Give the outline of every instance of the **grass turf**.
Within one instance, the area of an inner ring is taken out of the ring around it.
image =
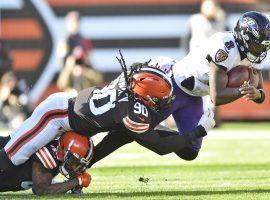
[[[241,199],[245,200],[262,199],[270,199],[270,161],[269,150],[270,142],[269,138],[270,131],[264,131],[256,132],[248,131],[239,133],[226,130],[222,131],[217,130],[213,132],[205,139],[204,144],[198,158],[195,161],[187,162],[180,159],[173,154],[165,156],[159,156],[149,151],[134,143],[127,145],[103,160],[88,171],[92,174],[93,179],[90,187],[84,190],[85,194],[78,196],[68,194],[57,196],[38,197],[41,199],[102,199],[106,200],[121,199],[161,199],[159,200],[170,199],[209,199],[234,200]],[[37,199],[37,197],[30,195],[30,191],[25,192],[7,193],[0,193],[0,199]]]

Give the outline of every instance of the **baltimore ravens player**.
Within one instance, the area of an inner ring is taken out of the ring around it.
[[[252,100],[257,103],[261,103],[265,100],[265,95],[263,90],[261,68],[263,67],[267,53],[270,47],[270,24],[268,18],[262,14],[258,12],[251,11],[243,14],[239,19],[235,27],[233,32],[220,32],[215,34],[211,37],[203,44],[197,48],[192,49],[187,56],[180,61],[178,61],[165,57],[160,57],[151,61],[149,64],[157,67],[165,71],[172,70],[173,76],[172,80],[174,92],[176,97],[171,107],[163,111],[155,121],[150,128],[155,128],[144,133],[144,140],[134,138],[137,142],[161,155],[174,152],[183,159],[188,160],[192,160],[196,158],[201,147],[202,142],[202,138],[195,144],[190,144],[184,148],[178,148],[177,143],[167,139],[172,135],[183,135],[188,132],[204,128],[207,132],[214,124],[212,119],[213,113],[209,110],[204,113],[202,96],[210,94],[213,104],[217,106],[229,103],[243,96],[246,100]],[[119,131],[111,131],[95,148],[95,154],[91,162],[93,164],[123,145],[133,141],[134,139]],[[240,88],[227,88],[228,77],[226,72],[239,65],[251,66],[251,81],[245,84]],[[178,132],[170,130],[165,127],[160,126],[154,127],[159,123],[168,117],[172,113],[178,129]],[[259,80],[256,80],[252,69],[257,69],[259,74]],[[171,143],[170,148],[163,148],[166,143]],[[204,120],[204,127],[198,126]]]
[[[174,98],[171,78],[163,71],[157,68],[148,66],[148,63],[143,63],[134,67],[128,72],[123,58],[121,54],[120,64],[125,72],[109,85],[102,89],[94,87],[80,91],[75,98],[65,93],[57,93],[50,96],[36,108],[31,116],[16,130],[10,136],[11,138],[4,148],[0,150],[0,170],[7,170],[15,165],[19,165],[27,161],[32,154],[66,131],[73,130],[80,134],[92,136],[100,132],[115,130],[124,132],[132,137],[140,137],[141,134],[147,131],[160,111],[170,106],[173,98]],[[188,143],[207,134],[204,132],[194,132],[186,135],[177,135],[172,138],[177,143],[179,147],[183,147]]]
[[[31,156],[29,160],[23,164],[12,168],[6,171],[0,173],[0,192],[26,190],[32,188],[33,192],[38,195],[55,194],[62,194],[78,186],[88,187],[91,181],[91,177],[85,170],[91,159],[93,154],[93,143],[90,137],[83,136],[73,132],[66,132],[58,140],[54,140]],[[69,179],[65,182],[53,183],[53,178],[60,172]]]

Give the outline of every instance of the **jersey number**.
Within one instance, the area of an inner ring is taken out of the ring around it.
[[[148,117],[148,111],[145,105],[142,104],[138,102],[137,101],[134,105],[134,113],[139,114],[141,114],[145,116],[146,117]]]
[[[229,42],[225,42],[226,49],[229,51],[231,49],[235,47],[234,42],[232,41],[227,41]],[[227,53],[228,53],[228,52],[227,51]]]
[[[115,107],[116,94],[116,90],[114,89],[110,89],[105,91],[103,90],[97,90],[99,89],[95,90],[93,95],[90,100],[89,104],[91,112],[96,115],[100,115],[106,112]]]

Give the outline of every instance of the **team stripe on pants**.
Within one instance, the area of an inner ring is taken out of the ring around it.
[[[52,110],[45,113],[34,127],[20,136],[11,146],[6,149],[6,152],[8,156],[10,159],[19,151],[21,147],[30,141],[40,133],[46,126],[50,121],[59,118],[66,118],[68,115],[68,109],[54,109],[56,110]]]

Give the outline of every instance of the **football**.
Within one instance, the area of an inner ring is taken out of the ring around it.
[[[248,81],[250,77],[250,74],[249,67],[247,66],[240,65],[232,69],[227,73],[228,77],[228,80],[227,87],[230,88],[240,87],[244,82],[244,81]]]

